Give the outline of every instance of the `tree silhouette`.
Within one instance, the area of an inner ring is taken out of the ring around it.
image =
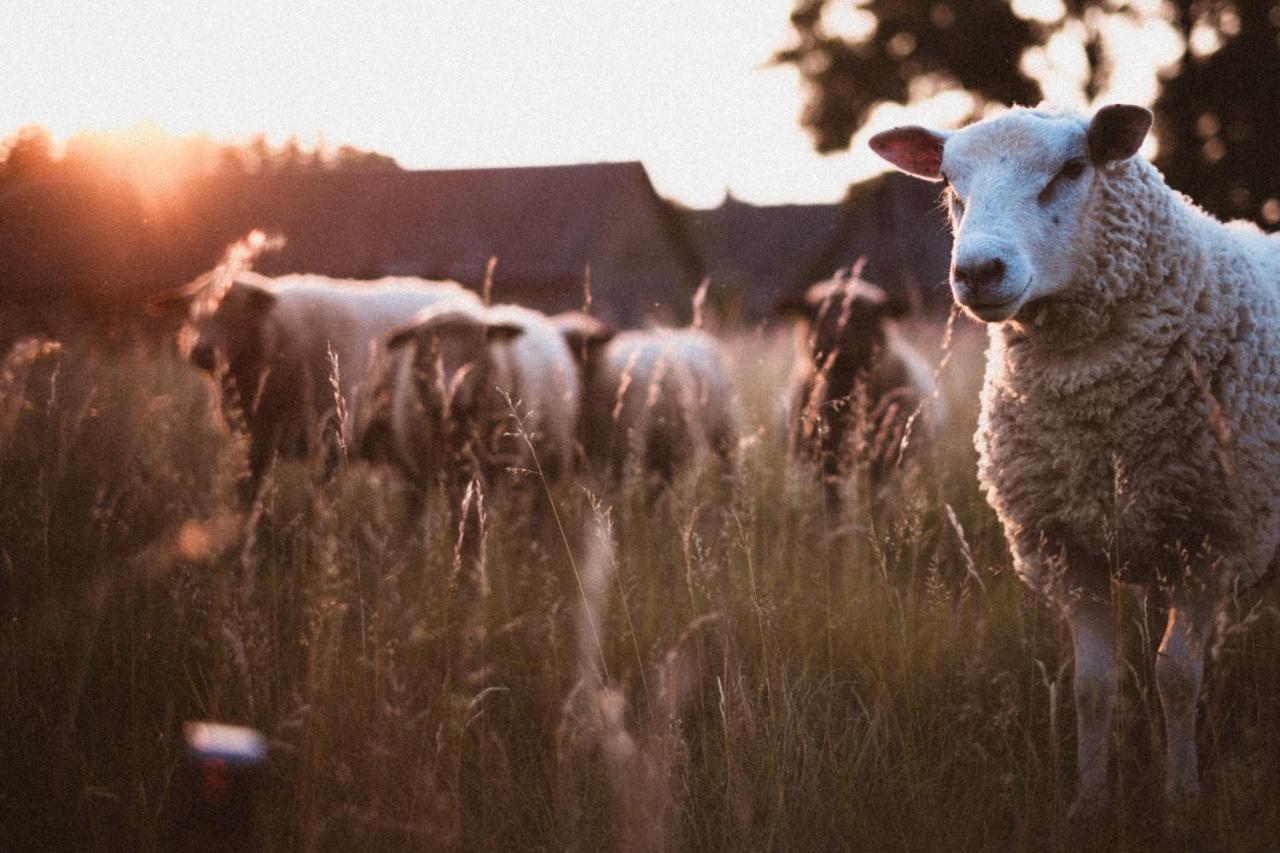
[[[262,191],[260,176],[355,171],[386,171],[400,168],[391,157],[347,146],[333,152],[304,149],[295,137],[275,149],[260,135],[237,147],[201,137],[161,139],[161,148],[173,154],[178,185],[156,194],[137,184],[135,167],[157,149],[135,147],[119,135],[83,133],[69,140],[59,155],[46,129],[27,126],[0,144],[0,315],[14,312],[19,305],[78,305],[85,322],[115,322],[117,314],[137,313],[138,304],[157,292],[181,284],[213,266],[227,243],[243,235],[253,225],[244,221],[254,193]],[[0,343],[6,338],[0,322]]]
[[[13,182],[47,173],[54,166],[53,143],[47,130],[39,126],[29,126],[20,129],[14,136],[0,145],[3,154],[0,158],[0,183]]]
[[[1155,104],[1160,151],[1157,161],[1172,185],[1221,216],[1250,218],[1272,228],[1280,222],[1280,81],[1280,5],[1256,0],[1236,4],[1184,2],[1180,2],[1183,37],[1190,42],[1193,28],[1202,27],[1223,45],[1205,57],[1188,54],[1178,74],[1166,82]]]
[[[1142,4],[1113,0],[1063,0],[1064,15],[1054,22],[1020,17],[1011,0],[799,0],[790,18],[798,39],[773,57],[777,63],[795,65],[810,90],[801,120],[822,152],[846,149],[875,106],[885,102],[908,103],[922,92],[957,87],[975,94],[981,105],[992,102],[1034,104],[1041,99],[1040,85],[1022,67],[1023,54],[1067,28],[1083,33],[1088,69],[1083,95],[1090,101],[1105,90],[1112,63],[1105,35],[1106,25],[1119,17],[1141,24],[1152,13]],[[1280,150],[1280,3],[1263,0],[1171,0],[1162,9],[1183,39],[1185,55],[1165,80],[1155,104],[1159,150],[1156,162],[1172,184],[1220,217],[1249,217],[1266,226],[1280,224]],[[830,20],[840,11],[859,25],[838,33]]]

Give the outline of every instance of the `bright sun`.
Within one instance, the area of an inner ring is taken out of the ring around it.
[[[193,170],[213,167],[212,162],[201,162],[200,157],[210,152],[167,132],[155,121],[147,121],[130,128],[97,133],[89,137],[77,135],[66,141],[66,148],[77,152],[83,158],[109,165],[114,177],[125,179],[142,191],[144,197],[163,198],[180,187]]]

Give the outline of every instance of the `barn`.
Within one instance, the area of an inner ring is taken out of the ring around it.
[[[319,171],[245,175],[234,190],[221,193],[221,211],[208,211],[227,233],[256,227],[282,233],[288,242],[281,251],[262,256],[255,267],[268,276],[300,271],[350,278],[409,275],[456,280],[476,289],[482,286],[490,257],[497,259],[493,280],[493,300],[521,303],[549,312],[582,307],[584,272],[589,264],[595,312],[621,326],[635,326],[650,318],[681,321],[689,315],[690,299],[702,276],[702,264],[671,205],[656,194],[642,163],[625,162],[554,166],[447,170]]]
[[[938,199],[937,187],[896,173],[886,173],[851,186],[839,204],[757,206],[727,196],[719,207],[685,212],[686,227],[701,253],[713,288],[747,321],[765,318],[779,295],[799,290],[865,258],[864,277],[931,313],[945,313],[949,304],[948,277],[951,235]]]
[[[806,275],[816,259],[836,239],[841,223],[840,206],[831,204],[761,206],[747,203],[727,194],[721,205],[715,209],[686,211],[685,218],[690,237],[699,248],[717,301],[730,314],[740,319],[750,320],[767,316],[774,300]]]

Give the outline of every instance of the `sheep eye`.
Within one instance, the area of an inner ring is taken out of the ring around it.
[[[1049,182],[1039,194],[1038,199],[1041,204],[1045,204],[1052,200],[1058,187],[1063,181],[1078,179],[1084,172],[1085,164],[1083,158],[1071,158],[1065,162],[1059,171]]]
[[[1083,173],[1085,165],[1083,158],[1072,158],[1065,162],[1059,172],[1057,177],[1072,180],[1079,178]]]

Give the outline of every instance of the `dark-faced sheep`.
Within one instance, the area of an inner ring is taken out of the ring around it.
[[[792,456],[819,468],[830,509],[838,507],[841,484],[856,464],[865,465],[873,485],[898,463],[905,450],[923,447],[941,413],[930,372],[922,357],[902,338],[892,321],[906,314],[907,306],[888,298],[881,289],[859,279],[856,275],[838,275],[831,280],[810,286],[806,292],[780,300],[775,307],[779,313],[803,319],[797,335],[797,365],[791,382],[789,443]]]
[[[373,356],[385,336],[426,306],[448,300],[476,302],[476,297],[454,283],[395,278],[366,282],[337,280],[311,275],[293,275],[274,279],[242,272],[207,310],[196,310],[190,360],[199,367],[212,372],[220,362],[226,364],[228,381],[242,408],[250,435],[250,489],[255,495],[266,470],[275,457],[302,457],[318,452],[324,434],[338,428],[350,433],[363,405],[364,382]],[[347,416],[344,423],[336,423],[340,397]]]
[[[608,472],[615,480],[636,472],[668,483],[684,470],[699,470],[710,457],[717,457],[726,472],[732,470],[739,429],[733,389],[717,340],[699,329],[656,329],[614,333],[613,329],[578,311],[553,317],[581,363],[583,382],[583,406],[579,435],[588,464]]]
[[[557,328],[538,312],[516,306],[443,303],[425,310],[390,336],[385,377],[377,383],[390,390],[389,426],[394,459],[411,480],[423,487],[439,482],[458,484],[472,477],[492,478],[506,468],[537,469],[550,480],[570,471],[574,461],[574,429],[577,423],[580,389],[577,366]]]
[[[1165,596],[1170,610],[1154,673],[1166,723],[1166,792],[1175,815],[1197,795],[1196,712],[1206,650],[1224,585],[1241,588],[1269,572],[1280,544],[1280,244],[1249,225],[1219,223],[1172,190],[1137,152],[1151,125],[1151,112],[1134,105],[1102,107],[1092,118],[1052,109],[1016,109],[953,133],[906,126],[874,136],[871,146],[899,169],[944,183],[955,234],[951,290],[966,312],[989,324],[990,348],[977,437],[980,481],[1005,530],[1020,577],[1060,605],[1073,632],[1080,788],[1076,815],[1096,813],[1108,803],[1109,735],[1117,684],[1112,587],[1116,582],[1140,584]]]

